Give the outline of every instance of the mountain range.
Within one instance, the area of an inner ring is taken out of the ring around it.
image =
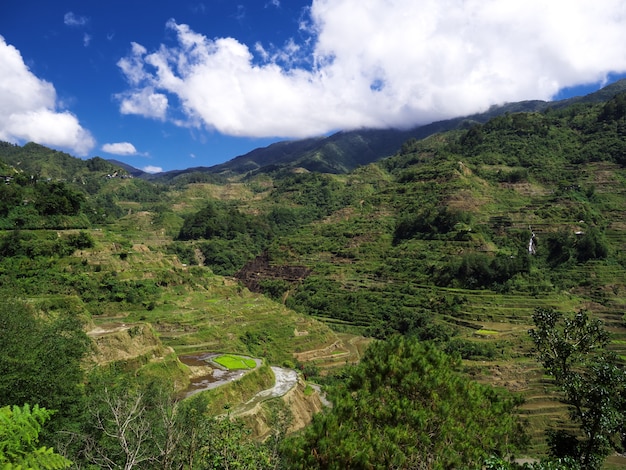
[[[439,132],[467,128],[476,123],[484,123],[496,116],[519,112],[541,112],[551,108],[558,109],[577,103],[589,103],[606,101],[615,95],[626,90],[626,78],[607,86],[591,94],[555,101],[530,100],[494,106],[485,112],[449,119],[407,129],[363,129],[338,132],[332,135],[292,141],[281,141],[265,147],[255,149],[243,155],[238,156],[224,163],[208,167],[202,166],[153,174],[147,173],[117,160],[108,160],[116,165],[120,166],[134,176],[149,180],[167,181],[191,174],[203,173],[216,176],[232,176],[271,172],[278,169],[301,168],[311,171],[339,174],[348,173],[356,168],[395,154],[405,142],[411,139],[419,140]]]

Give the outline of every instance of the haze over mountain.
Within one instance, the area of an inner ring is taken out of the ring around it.
[[[42,0],[3,1],[0,22],[0,140],[22,145],[31,141],[87,159],[98,155],[119,159],[150,173],[221,164],[237,155],[284,140],[303,139],[358,129],[411,128],[433,122],[486,111],[490,106],[526,100],[555,100],[591,92],[626,76],[626,17],[621,0],[578,0],[571,2],[420,0],[267,0],[151,2],[148,9],[145,3],[114,0],[103,2],[54,2]]]
[[[408,139],[421,139],[436,133],[467,127],[475,123],[483,123],[496,116],[508,113],[532,111],[543,111],[549,108],[559,108],[579,102],[602,102],[621,92],[626,90],[626,79],[622,79],[596,92],[581,96],[555,101],[534,100],[511,103],[493,107],[487,112],[435,122],[407,130],[391,129],[368,129],[340,132],[327,136],[299,140],[278,142],[236,157],[224,163],[209,167],[195,167],[154,174],[146,173],[116,160],[110,160],[123,167],[135,176],[153,180],[172,179],[185,174],[198,172],[219,175],[242,174],[250,172],[267,172],[282,168],[303,168],[307,170],[331,173],[347,173],[359,166],[365,165],[396,153]]]

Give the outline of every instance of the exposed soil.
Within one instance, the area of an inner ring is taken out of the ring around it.
[[[295,283],[303,280],[311,274],[311,270],[304,266],[276,265],[271,265],[268,253],[263,253],[256,258],[250,261],[234,275],[239,280],[252,292],[262,292],[260,282],[264,280],[283,280],[291,283]]]
[[[154,360],[159,359],[171,352],[170,348],[164,347],[151,328],[146,324],[129,325],[122,323],[113,323],[105,325],[101,325],[93,328],[87,334],[92,338],[93,344],[92,354],[88,360],[97,364],[105,364],[117,361],[131,360],[142,356]]]

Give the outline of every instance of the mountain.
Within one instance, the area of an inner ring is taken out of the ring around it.
[[[275,145],[256,151],[257,168],[248,178],[210,185],[229,173],[208,172],[201,168],[169,173],[171,184],[154,184],[141,178],[124,178],[124,169],[98,157],[86,161],[30,143],[22,147],[0,142],[0,171],[8,178],[0,186],[0,298],[25,300],[23,310],[5,302],[4,318],[11,319],[20,335],[7,336],[16,345],[3,393],[18,391],[20,400],[56,409],[47,383],[69,384],[64,375],[50,372],[46,360],[65,363],[67,335],[38,330],[55,341],[31,350],[21,341],[39,329],[26,327],[24,307],[51,321],[66,313],[84,321],[101,372],[130,375],[129,384],[166,384],[182,390],[196,372],[180,366],[178,355],[221,351],[261,359],[268,365],[301,369],[306,379],[344,387],[349,379],[339,367],[359,361],[372,338],[383,340],[406,336],[433,343],[462,360],[458,371],[478,382],[514,392],[525,401],[514,413],[528,419],[529,448],[516,455],[542,459],[548,446],[544,433],[548,422],[552,432],[578,431],[558,390],[537,361],[528,333],[534,323],[534,313],[556,310],[568,314],[586,310],[610,329],[611,341],[606,348],[622,362],[626,355],[626,276],[626,93],[614,96],[614,89],[558,103],[526,102],[490,109],[491,118],[480,124],[484,116],[459,118],[454,131],[403,142],[395,155],[345,173],[268,171],[295,164],[295,144],[302,154],[333,145],[353,156],[346,135],[362,149],[385,145],[385,131],[338,134],[324,138]],[[259,371],[226,389],[208,391],[213,414],[230,413],[265,387],[266,374]],[[110,383],[128,383],[120,377],[94,375],[87,388],[72,385],[74,392],[89,391],[88,398],[98,401]],[[623,375],[607,392],[623,394]],[[74,415],[82,424],[86,412],[102,410],[99,405]],[[450,122],[423,126],[432,133]],[[66,419],[73,419],[74,407],[66,406]],[[272,418],[270,404],[260,412]],[[395,385],[386,388],[395,402]],[[608,468],[624,468],[623,459]],[[47,354],[49,344],[58,354]]]
[[[139,176],[153,180],[172,180],[188,173],[207,173],[226,176],[271,172],[283,168],[303,168],[310,171],[339,174],[348,173],[356,168],[395,154],[405,142],[411,139],[419,140],[436,133],[465,128],[475,123],[484,123],[494,117],[508,113],[527,112],[540,112],[550,108],[558,109],[578,103],[590,103],[606,101],[615,95],[626,90],[626,78],[605,87],[598,91],[584,96],[551,102],[538,100],[531,100],[494,106],[482,113],[435,122],[405,130],[395,129],[364,129],[338,132],[329,136],[290,141],[282,141],[263,148],[259,148],[221,164],[209,167],[197,167],[152,175],[144,174]]]
[[[121,168],[134,177],[140,177],[145,179],[149,173],[143,171],[123,162],[113,159],[107,159],[108,162],[117,167]]]

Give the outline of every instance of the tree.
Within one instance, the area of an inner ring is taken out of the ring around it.
[[[587,311],[583,310],[567,317],[553,308],[538,308],[533,315],[535,327],[528,332],[534,343],[538,359],[548,374],[552,376],[564,395],[564,401],[569,405],[571,419],[578,424],[581,436],[576,436],[560,431],[549,433],[549,444],[554,457],[572,457],[579,461],[582,468],[591,469],[600,467],[615,445],[626,417],[624,402],[626,395],[626,375],[616,364],[616,357],[605,349],[611,338],[599,319],[591,319]]]
[[[84,195],[71,189],[61,182],[54,182],[50,183],[41,183],[36,186],[34,205],[40,214],[45,216],[50,215],[77,215],[80,211],[81,206],[85,199]]]
[[[171,443],[168,439],[168,432],[164,428],[164,422],[169,423],[173,405],[173,399],[155,384],[146,384],[125,377],[114,367],[92,371],[86,384],[88,420],[82,434],[83,448],[81,452],[87,462],[102,468],[116,469],[149,468],[155,465],[159,461],[160,447],[171,451]],[[159,420],[160,412],[164,412],[165,420]],[[164,460],[169,461],[170,455]]]
[[[56,429],[64,419],[74,420],[80,410],[82,395],[80,386],[83,376],[81,361],[89,346],[89,339],[82,329],[82,324],[79,318],[71,312],[57,313],[52,319],[39,315],[25,302],[11,299],[3,299],[0,303],[0,379],[0,406],[36,403],[48,409],[58,410],[50,427]]]
[[[31,469],[35,470],[42,469],[52,470],[68,468],[72,465],[71,461],[56,453],[53,449],[38,445],[38,437],[44,423],[52,416],[53,412],[40,407],[36,405],[31,408],[27,403],[21,407],[15,405],[0,408],[0,467],[7,470]]]
[[[460,359],[445,354],[432,344],[398,336],[388,341],[375,343],[369,348],[360,364],[351,370],[344,386],[340,386],[332,395],[334,407],[324,414],[316,415],[311,426],[300,436],[287,440],[283,450],[291,468],[345,469],[412,468],[434,469],[479,467],[490,454],[508,455],[519,444],[524,433],[512,412],[518,402],[507,394],[469,380],[458,371]]]
[[[112,368],[108,370],[94,371],[87,385],[89,401],[87,425],[80,437],[82,442],[81,459],[87,464],[110,469],[192,469],[197,470],[246,469],[270,470],[277,467],[277,456],[273,454],[271,446],[257,443],[250,439],[248,430],[242,422],[232,420],[227,417],[216,418],[207,414],[208,399],[205,393],[180,401],[176,401],[171,388],[157,381],[146,382],[136,377],[125,377]]]
[[[606,258],[609,252],[608,243],[603,232],[594,227],[590,227],[589,229],[578,241],[576,245],[577,257],[578,261],[583,262],[593,259],[599,259]]]

